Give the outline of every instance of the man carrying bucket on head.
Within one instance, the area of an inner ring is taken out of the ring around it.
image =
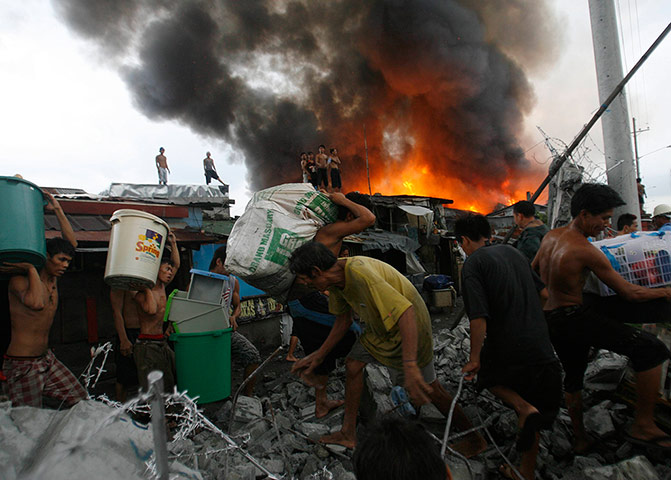
[[[54,213],[58,220],[63,238],[49,239],[46,244],[47,258],[45,265],[38,271],[32,264],[26,262],[14,263],[6,263],[0,267],[0,272],[14,274],[9,283],[9,299],[11,322],[11,341],[4,358],[4,372],[7,378],[8,393],[13,406],[42,406],[42,395],[53,397],[71,406],[89,395],[77,379],[54,355],[48,347],[49,333],[58,304],[57,279],[64,274],[74,256],[77,243],[73,230],[60,205],[52,195],[45,192],[48,203],[44,210]]]
[[[128,387],[138,386],[137,368],[133,355],[134,345],[140,333],[140,323],[134,298],[138,291],[127,291],[113,287],[110,292],[110,301],[113,312],[114,323],[117,334],[117,341],[114,348],[116,371],[116,399],[122,402],[126,400]],[[178,271],[180,264],[180,258],[175,235],[170,231],[168,237],[171,247],[171,257],[174,271]]]
[[[175,383],[175,356],[173,350],[169,347],[166,336],[163,331],[163,322],[167,300],[165,288],[172,280],[179,266],[179,262],[175,263],[170,255],[164,252],[154,288],[145,287],[140,289],[134,296],[140,325],[140,331],[138,339],[133,348],[139,381],[144,391],[148,390],[147,374],[155,369],[163,372],[164,390],[171,393],[174,389]],[[177,250],[177,243],[172,241],[173,255]]]

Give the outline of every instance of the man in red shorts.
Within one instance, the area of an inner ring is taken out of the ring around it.
[[[55,238],[47,241],[47,259],[45,264],[39,271],[30,263],[7,263],[0,270],[16,274],[9,281],[9,299],[11,322],[11,340],[5,356],[4,365],[4,372],[7,378],[8,393],[13,406],[42,406],[42,395],[53,397],[71,406],[89,395],[76,378],[54,355],[48,347],[49,333],[58,304],[57,280],[67,269],[74,256],[77,243],[71,226],[58,202],[50,194],[45,193],[48,200],[46,211],[55,213],[64,238]]]

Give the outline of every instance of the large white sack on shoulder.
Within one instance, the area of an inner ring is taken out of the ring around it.
[[[227,259],[225,265],[228,271],[254,286],[283,301],[294,278],[288,268],[288,259],[293,251],[302,244],[312,239],[321,227],[336,220],[338,208],[323,194],[314,190],[310,184],[297,183],[278,185],[255,193],[247,205],[243,214],[236,222],[227,241]]]

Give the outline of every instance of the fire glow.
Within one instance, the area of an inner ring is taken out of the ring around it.
[[[449,199],[455,201],[450,207],[464,210],[468,210],[485,214],[491,212],[498,204],[510,205],[520,200],[526,199],[528,190],[533,192],[543,177],[543,172],[533,171],[523,175],[518,172],[510,172],[511,178],[506,179],[498,185],[492,185],[492,178],[471,179],[459,177],[459,172],[450,168],[449,164],[432,165],[417,156],[403,160],[377,161],[370,162],[370,181],[372,193],[379,193],[383,195],[414,195]],[[346,191],[353,190],[368,193],[368,185],[364,170],[363,175],[359,174],[354,178],[346,177]],[[542,199],[547,197],[546,192]]]

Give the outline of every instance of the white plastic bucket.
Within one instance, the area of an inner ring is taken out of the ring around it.
[[[141,286],[153,287],[156,281],[169,229],[167,223],[158,217],[142,211],[127,209],[122,209],[114,212],[110,219],[112,225],[104,281],[112,287],[128,290],[132,285],[136,287]]]

